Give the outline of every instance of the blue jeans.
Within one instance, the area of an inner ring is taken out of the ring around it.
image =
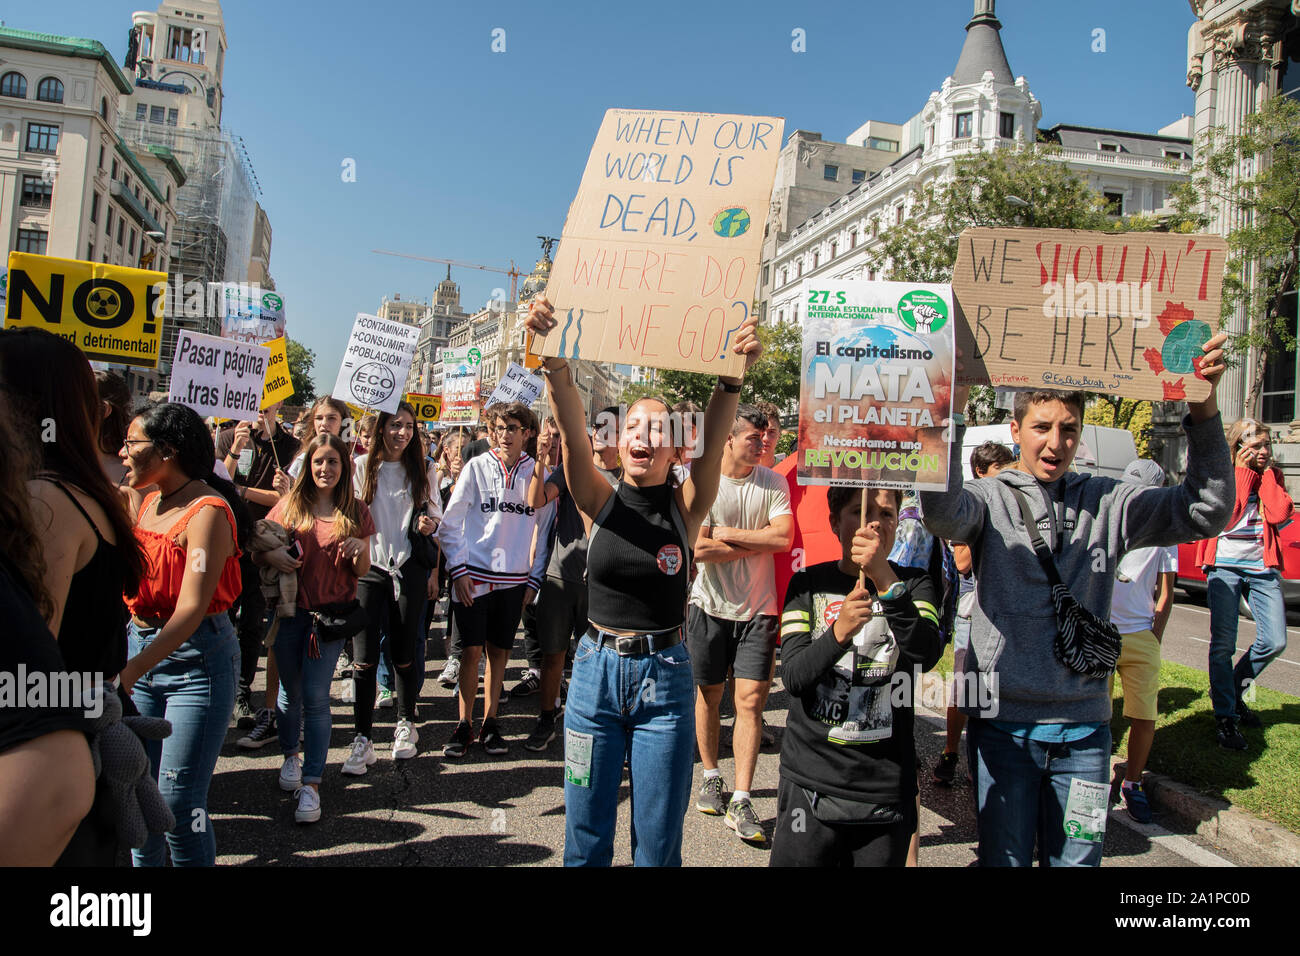
[[[1111,735],[1109,725],[1104,725],[1088,737],[1068,743],[1047,743],[1019,737],[994,727],[986,720],[971,716],[967,728],[968,762],[975,780],[977,799],[978,860],[981,866],[1031,866],[1037,837],[1041,866],[1100,866],[1103,844],[1066,836],[1064,829],[1064,814],[1072,777],[1103,784],[1109,783]]]
[[[277,724],[280,747],[285,756],[299,754],[299,725],[304,719],[306,752],[302,768],[302,783],[320,783],[326,762],[331,732],[330,690],[334,669],[343,645],[341,640],[318,644],[319,657],[314,658],[309,655],[313,623],[307,611],[299,609],[293,618],[282,619],[273,649],[276,656],[280,681],[277,705]]]
[[[1212,706],[1216,717],[1238,717],[1236,703],[1247,683],[1254,680],[1274,658],[1281,654],[1287,643],[1285,606],[1282,594],[1280,572],[1274,568],[1262,573],[1250,573],[1214,566],[1207,575],[1207,596],[1211,617],[1211,638],[1208,661]],[[1232,656],[1236,648],[1240,600],[1243,591],[1255,621],[1257,638],[1233,668]]]
[[[618,799],[625,759],[630,757],[631,845],[635,866],[680,866],[684,819],[689,804],[694,754],[694,681],[685,641],[654,655],[620,656],[610,647],[597,647],[590,637],[583,637],[575,656],[565,712],[566,766],[572,759],[572,734],[591,735],[590,786],[580,786],[565,780],[566,837],[564,862],[566,866],[609,866],[612,862]]]
[[[241,659],[236,631],[225,613],[206,616],[194,633],[178,648],[135,683],[131,699],[143,716],[164,717],[172,723],[172,734],[161,741],[151,740],[143,742],[162,797],[175,816],[176,828],[164,835],[152,835],[142,848],[131,853],[136,866],[163,866],[165,845],[169,848],[173,866],[210,866],[215,864],[215,838],[207,804],[209,786],[228,727],[235,699]],[[133,620],[129,630],[130,656],[135,657],[155,639],[160,629],[139,627]]]

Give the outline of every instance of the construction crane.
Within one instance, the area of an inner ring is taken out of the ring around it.
[[[510,302],[517,301],[518,279],[520,275],[527,275],[517,269],[513,260],[511,260],[509,269],[503,269],[486,265],[441,258],[420,256],[384,250],[374,249],[372,253],[381,254],[429,262],[444,264],[463,268],[497,272],[510,276]]]

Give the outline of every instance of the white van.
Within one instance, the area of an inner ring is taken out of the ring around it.
[[[1071,467],[1073,471],[1088,474],[1106,475],[1119,479],[1128,465],[1138,457],[1132,433],[1125,429],[1085,424],[1082,428],[1080,444]],[[965,432],[961,460],[964,479],[971,480],[974,476],[970,468],[970,454],[985,441],[995,441],[1007,446],[1015,455],[1018,451],[1011,439],[1010,422],[1004,424],[968,427]]]

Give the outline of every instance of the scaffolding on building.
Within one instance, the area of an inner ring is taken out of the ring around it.
[[[202,283],[204,307],[199,316],[185,314],[182,301],[171,301],[172,312],[164,323],[159,370],[167,375],[180,328],[213,335],[220,333],[220,299],[210,308],[213,299],[207,293],[208,283],[247,282],[252,247],[257,197],[261,192],[241,138],[224,129],[185,129],[121,118],[118,132],[129,146],[159,145],[170,149],[188,177],[174,199],[177,226],[170,240],[171,286],[179,291],[195,280]]]

